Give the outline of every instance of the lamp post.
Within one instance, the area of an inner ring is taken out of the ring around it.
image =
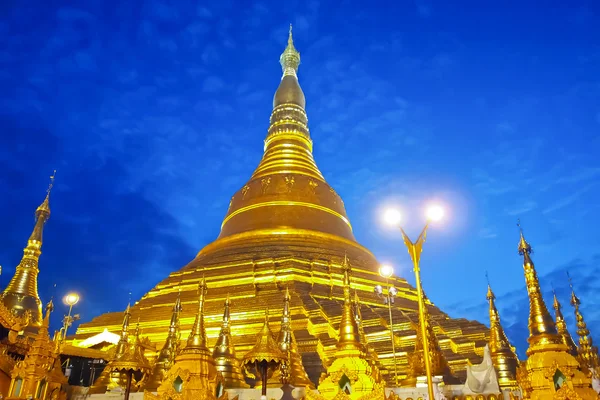
[[[66,339],[67,333],[68,328],[76,321],[80,318],[79,314],[71,315],[72,313],[73,306],[79,303],[80,297],[77,293],[71,292],[66,295],[63,299],[64,303],[69,306],[68,314],[64,317],[63,322],[62,336],[61,341],[63,341]]]
[[[392,346],[394,369],[394,380],[395,386],[398,386],[397,362],[396,357],[395,343],[393,327],[392,308],[392,303],[394,303],[394,299],[397,294],[397,289],[393,285],[389,286],[389,278],[393,277],[394,270],[392,266],[388,265],[382,265],[379,269],[379,274],[386,279],[386,287],[387,291],[385,295],[381,285],[377,285],[374,290],[377,295],[381,298],[383,298],[384,304],[388,305],[390,334]]]
[[[433,388],[432,374],[431,369],[431,361],[429,351],[429,344],[427,340],[427,325],[428,321],[425,317],[425,304],[422,291],[422,287],[420,275],[420,257],[426,237],[427,230],[431,221],[438,221],[442,219],[444,215],[444,210],[439,206],[431,206],[427,211],[427,221],[416,241],[411,241],[406,233],[400,225],[401,215],[397,210],[391,209],[386,212],[385,217],[387,222],[399,228],[412,261],[415,275],[415,282],[417,291],[418,299],[419,319],[422,338],[423,357],[426,373],[429,400],[435,399]]]

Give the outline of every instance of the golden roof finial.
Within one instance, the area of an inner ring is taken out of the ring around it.
[[[188,339],[186,348],[183,350],[192,349],[206,349],[206,334],[204,324],[204,310],[205,296],[207,289],[204,277],[203,275],[198,287],[199,297],[198,310],[195,321]]]
[[[119,341],[117,344],[116,350],[113,358],[116,359],[122,356],[127,350],[128,345],[129,341],[129,323],[131,315],[130,308],[130,304],[129,302],[125,311]]]
[[[535,267],[530,255],[532,251],[531,247],[524,237],[523,231],[519,220],[517,224],[520,231],[520,239],[518,247],[519,254],[523,256],[523,266],[530,306],[529,319],[528,326],[530,333],[528,340],[529,346],[527,353],[528,355],[540,351],[565,351],[566,347],[563,343],[561,338],[558,334],[555,323],[547,308],[541,292],[540,286]]]
[[[500,317],[497,309],[495,305],[495,296],[492,290],[489,282],[489,278],[486,271],[486,277],[488,281],[487,299],[489,303],[490,333],[489,344],[490,354],[494,364],[498,372],[498,379],[500,387],[517,387],[516,374],[518,363],[518,358],[513,350],[500,322]]]
[[[282,67],[283,72],[283,76],[290,75],[295,76],[299,66],[300,62],[300,54],[295,48],[293,43],[292,30],[292,25],[290,24],[288,40],[287,46],[284,51],[280,57],[280,63]]]
[[[244,379],[240,369],[240,364],[236,357],[235,348],[231,334],[231,329],[230,306],[231,302],[229,293],[228,292],[225,301],[221,328],[212,354],[217,369],[223,377],[225,386],[233,388],[245,387]]]
[[[553,294],[553,307],[555,311],[556,326],[558,334],[560,335],[563,342],[568,348],[569,352],[570,353],[575,356],[577,355],[577,347],[570,334],[567,328],[566,322],[562,313],[562,307],[556,295],[554,288],[552,288]]]
[[[593,341],[583,316],[580,311],[581,300],[575,294],[570,274],[567,272],[569,283],[571,290],[571,305],[573,306],[576,319],[577,329],[577,334],[579,337],[579,345],[577,349],[578,360],[584,369],[591,372],[597,372],[600,365],[597,347],[593,346]]]
[[[57,170],[55,169],[50,177],[50,182],[47,190],[47,194],[44,200],[40,206],[36,209],[36,218],[39,218],[39,213],[43,212],[48,214],[48,218],[50,213],[49,200],[50,194],[53,187],[56,174]]]

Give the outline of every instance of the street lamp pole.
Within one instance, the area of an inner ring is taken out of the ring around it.
[[[72,313],[73,306],[79,302],[80,298],[78,294],[74,293],[70,293],[65,296],[63,300],[65,304],[69,306],[68,314],[64,317],[63,324],[64,322],[61,342],[65,340],[67,336],[67,331],[69,327],[75,321],[79,319],[79,315],[77,314],[73,316],[71,315]]]
[[[379,274],[386,279],[386,286],[387,292],[385,296],[382,296],[383,290],[379,284],[375,289],[376,294],[383,297],[384,303],[388,305],[389,321],[389,327],[390,335],[392,346],[392,352],[394,367],[394,381],[396,388],[398,385],[398,381],[397,364],[395,344],[395,337],[393,328],[392,304],[394,301],[394,297],[397,293],[395,287],[389,285],[389,280],[393,275],[394,271],[392,266],[388,265],[382,265],[379,269]]]
[[[422,338],[423,358],[425,366],[428,389],[428,396],[430,400],[435,399],[433,389],[433,385],[431,369],[431,363],[429,349],[429,344],[427,338],[427,319],[425,316],[425,307],[420,276],[420,256],[422,251],[422,247],[425,241],[428,224],[428,222],[415,242],[412,242],[408,237],[404,230],[400,227],[405,245],[406,245],[412,261],[414,269],[418,300],[419,318]]]

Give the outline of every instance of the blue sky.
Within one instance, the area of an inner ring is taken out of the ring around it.
[[[445,224],[432,227],[422,260],[424,286],[430,298],[448,314],[487,321],[485,271],[489,273],[509,338],[524,351],[528,308],[521,261],[516,251],[518,239],[517,218],[521,218],[548,300],[553,284],[565,306],[566,319],[573,329],[565,271],[570,270],[593,333],[600,337],[600,299],[591,293],[600,283],[599,215],[600,83],[599,8],[593,1],[549,2],[542,8],[536,2],[511,1],[485,6],[480,2],[412,1],[366,3],[357,1],[213,2],[151,0],[140,3],[110,1],[7,3],[0,10],[0,200],[2,285],[6,284],[19,260],[52,169],[58,168],[51,218],[46,229],[39,281],[41,296],[47,301],[57,283],[56,296],[74,288],[83,294],[78,309],[85,321],[102,312],[124,309],[130,290],[134,301],[173,270],[177,270],[216,237],[231,195],[245,183],[260,160],[273,96],[281,75],[278,58],[285,45],[289,22],[294,24],[295,43],[303,58],[298,77],[305,92],[316,161],[328,181],[344,199],[357,239],[413,283],[409,260],[398,235],[381,227],[378,214],[388,204],[401,204],[411,218],[405,228],[415,236],[424,220],[418,218],[421,207],[432,198],[447,203],[449,217]]]

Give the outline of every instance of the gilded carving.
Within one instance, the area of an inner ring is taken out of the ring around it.
[[[268,178],[264,178],[261,180],[261,184],[262,194],[265,194],[271,182],[271,178],[269,176]]]
[[[315,193],[316,191],[317,186],[318,188],[318,183],[315,181],[311,179],[310,181],[309,179],[309,186],[312,192]]]
[[[291,192],[295,182],[295,180],[294,176],[287,176],[283,179],[285,179],[286,188],[288,193]]]

